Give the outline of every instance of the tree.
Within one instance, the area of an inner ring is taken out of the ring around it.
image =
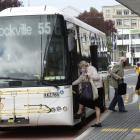
[[[104,28],[105,26],[104,31],[105,32],[107,37],[107,41],[108,51],[110,52],[114,51],[112,50],[114,46],[113,45],[114,42],[112,41],[115,41],[114,37],[115,39],[115,34],[113,34],[117,32],[117,31],[114,27],[114,22],[111,20],[108,20],[104,21]]]
[[[92,26],[104,32],[104,26],[103,28],[104,23],[103,14],[98,12],[96,9],[91,7],[89,12],[85,11],[83,12],[85,13],[80,14],[78,18],[83,21]]]
[[[103,13],[102,12],[98,12],[98,10],[94,9],[96,8],[91,7],[89,12],[85,11],[78,16],[79,19],[96,28],[103,32],[107,35],[107,41],[108,51],[110,51],[111,53],[112,49],[112,43],[113,45],[112,41],[113,33],[115,33],[117,31],[114,26],[114,22],[111,20],[104,21]]]
[[[16,0],[0,0],[0,11],[1,11],[7,8],[12,7],[17,7],[22,6],[22,1]]]

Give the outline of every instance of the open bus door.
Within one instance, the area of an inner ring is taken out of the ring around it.
[[[97,71],[98,69],[98,59],[97,50],[98,46],[96,45],[91,45],[90,48],[91,58],[91,62],[94,67],[96,67]]]

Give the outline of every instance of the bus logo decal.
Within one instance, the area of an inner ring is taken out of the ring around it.
[[[59,94],[64,94],[64,91],[62,90],[58,91],[61,93]]]

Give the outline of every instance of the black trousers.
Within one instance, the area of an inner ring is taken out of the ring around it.
[[[105,106],[105,95],[104,88],[102,87],[100,88],[98,88],[98,95],[99,95],[98,99],[94,100],[94,106],[96,106],[100,108],[102,112],[103,110],[104,112]]]
[[[105,95],[104,88],[102,87],[100,88],[98,88],[98,92],[99,98],[98,97],[99,101],[99,106],[102,112],[103,110],[104,112],[105,106]]]

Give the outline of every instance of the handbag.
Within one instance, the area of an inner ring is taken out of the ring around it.
[[[90,82],[82,82],[81,85],[82,83],[81,88],[82,86],[81,93],[79,99],[79,103],[87,107],[92,108],[93,108],[93,103],[94,103],[93,99],[93,95],[92,86]]]
[[[123,83],[118,84],[118,94],[121,95],[125,95],[127,91],[127,84],[123,82]]]
[[[93,81],[94,80],[90,80],[90,81],[92,88],[93,96],[93,100],[97,99],[98,97],[98,90],[95,85]]]

